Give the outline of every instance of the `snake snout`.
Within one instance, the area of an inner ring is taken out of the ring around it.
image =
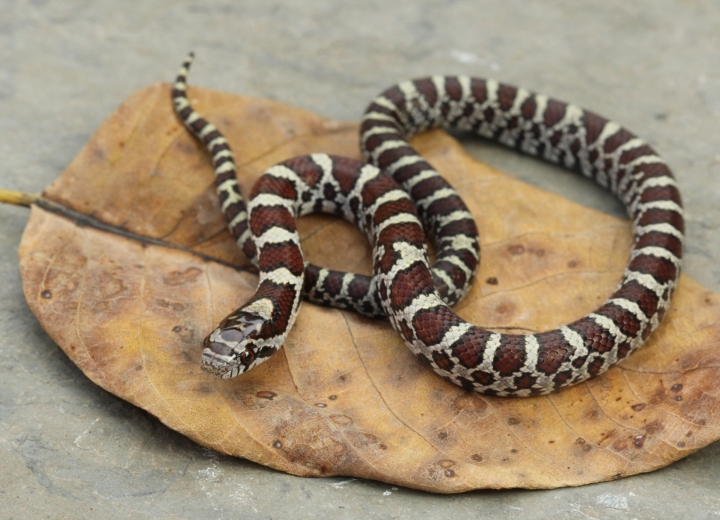
[[[257,356],[256,352],[257,348],[253,341],[260,331],[265,320],[261,317],[253,313],[242,312],[229,317],[205,339],[201,367],[206,371],[226,378],[233,377],[248,370],[253,366]]]

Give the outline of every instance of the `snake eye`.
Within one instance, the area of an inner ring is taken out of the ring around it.
[[[243,364],[248,365],[252,363],[255,359],[255,355],[254,351],[250,349],[245,349],[239,356],[240,360]]]

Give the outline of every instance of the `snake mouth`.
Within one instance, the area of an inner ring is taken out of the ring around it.
[[[232,378],[249,370],[253,366],[256,360],[256,356],[253,350],[248,348],[238,354],[237,352],[223,345],[213,344],[203,350],[201,365],[202,370],[216,376],[226,379]],[[216,349],[220,349],[219,353]]]
[[[203,351],[201,362],[201,367],[204,371],[216,376],[223,378],[230,378],[239,373],[237,362],[234,356],[227,356],[213,350],[212,348],[206,347]]]

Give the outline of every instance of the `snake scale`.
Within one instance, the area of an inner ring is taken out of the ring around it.
[[[682,203],[677,184],[665,161],[644,141],[614,122],[570,104],[495,81],[461,76],[436,76],[398,83],[373,100],[362,118],[360,143],[365,163],[321,153],[293,158],[268,169],[254,186],[247,207],[237,185],[233,155],[221,132],[192,109],[186,95],[191,54],[183,64],[173,88],[174,107],[180,120],[206,146],[214,162],[218,197],[232,235],[260,272],[258,289],[251,299],[225,319],[205,340],[202,368],[221,377],[233,377],[258,365],[280,348],[294,322],[302,298],[374,317],[387,316],[410,350],[444,378],[465,388],[489,395],[524,396],[544,394],[595,377],[638,348],[657,327],[668,306],[680,272],[684,231]],[[474,220],[456,191],[408,144],[408,137],[436,126],[466,131],[587,176],[613,193],[623,203],[632,222],[634,239],[625,273],[610,298],[594,312],[555,330],[534,334],[502,334],[477,327],[463,320],[449,308],[468,292],[479,263],[480,244]],[[373,245],[373,277],[331,271],[304,263],[294,219],[312,212],[333,213],[357,225]],[[437,252],[435,265],[430,266],[424,230],[432,237]]]

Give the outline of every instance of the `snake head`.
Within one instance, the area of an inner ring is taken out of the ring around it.
[[[262,347],[262,340],[258,340],[258,335],[266,321],[262,316],[252,312],[241,311],[228,317],[205,339],[201,363],[202,369],[208,372],[223,378],[231,378],[249,370],[265,358],[258,355]]]

